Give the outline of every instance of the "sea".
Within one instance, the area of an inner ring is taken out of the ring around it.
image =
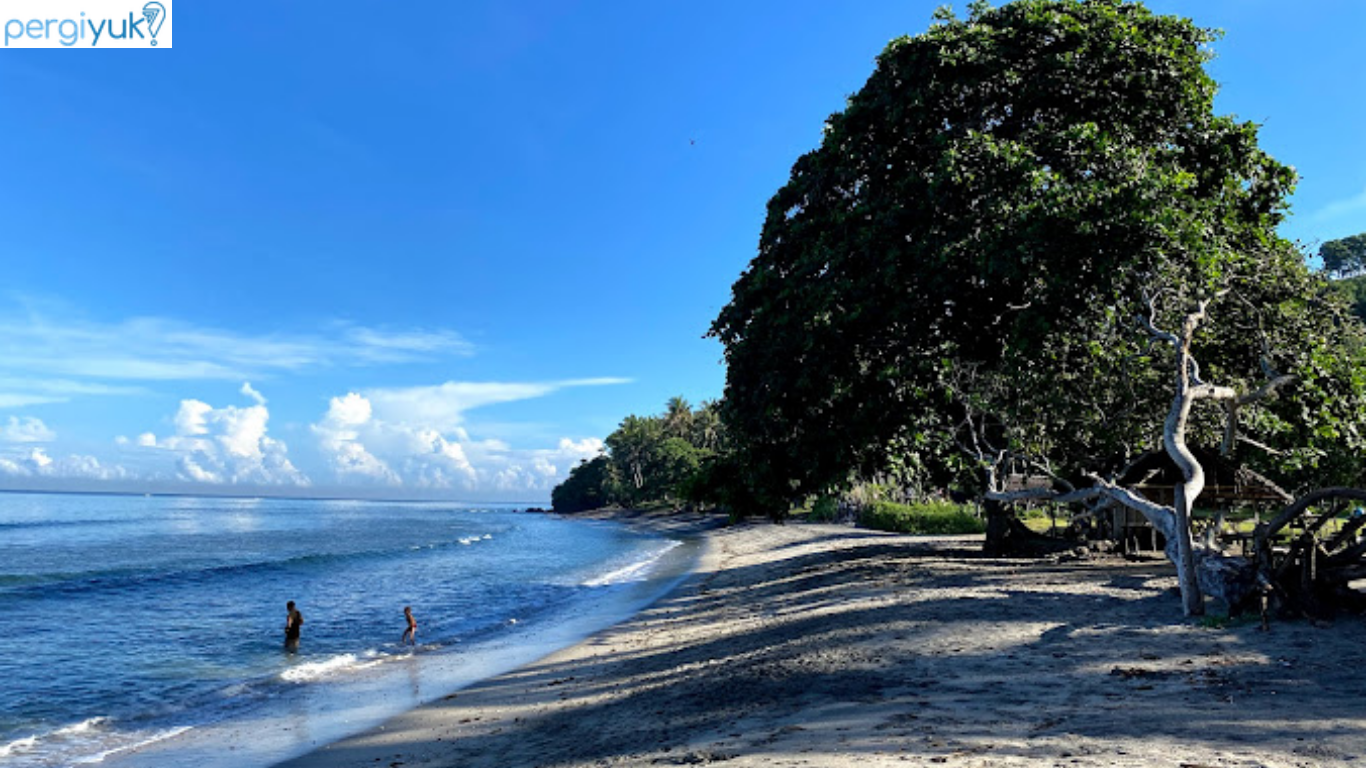
[[[548,655],[632,614],[664,594],[687,573],[696,555],[696,542],[640,532],[608,521],[582,521],[500,505],[363,501],[0,493],[0,767],[19,768],[94,765],[124,768],[269,766],[377,725],[387,718]],[[304,617],[301,644],[293,654],[283,648],[286,601],[294,601]],[[411,606],[419,627],[415,645],[403,645],[404,606]]]

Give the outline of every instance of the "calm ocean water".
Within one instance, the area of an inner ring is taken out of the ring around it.
[[[197,767],[267,765],[373,725],[383,718],[538,657],[624,617],[661,594],[684,571],[691,547],[605,523],[573,521],[501,508],[425,503],[0,494],[0,765],[26,768],[85,764],[155,766],[194,763]],[[282,650],[285,604],[294,599],[305,616],[301,650],[292,656]],[[420,625],[416,650],[401,646],[404,605],[411,605]]]

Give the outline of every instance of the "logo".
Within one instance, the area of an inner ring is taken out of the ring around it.
[[[152,38],[151,43],[154,47],[158,45],[156,37],[161,28],[166,16],[166,8],[159,2],[148,2],[143,8],[143,14],[147,21],[149,32]]]
[[[0,37],[4,48],[171,48],[171,0],[154,0],[138,5],[139,0],[6,0],[0,7]]]

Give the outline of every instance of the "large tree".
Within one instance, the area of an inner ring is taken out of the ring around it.
[[[1326,270],[1340,276],[1357,274],[1366,269],[1366,232],[1357,235],[1324,242],[1320,248],[1319,255]]]
[[[711,330],[725,346],[728,366],[724,416],[757,499],[774,511],[803,494],[827,490],[913,450],[931,475],[971,480],[985,454],[968,449],[973,435],[1001,446],[997,454],[1070,482],[1161,444],[1177,360],[1199,360],[1205,377],[1239,393],[1256,392],[1270,370],[1298,373],[1301,385],[1237,407],[1241,436],[1266,448],[1258,457],[1303,481],[1316,478],[1334,440],[1362,447],[1354,432],[1361,388],[1340,350],[1355,343],[1296,249],[1276,235],[1294,173],[1257,148],[1256,126],[1213,113],[1214,83],[1204,69],[1215,33],[1122,0],[1021,0],[998,9],[975,3],[967,20],[942,16],[926,33],[891,42],[866,85],[827,123],[821,146],[796,161],[789,181],[770,201],[758,251]],[[1182,437],[1200,442],[1220,440],[1231,411],[1204,408],[1185,413]],[[1218,321],[1191,328],[1184,356],[1154,355],[1150,342],[1184,326],[1198,307]],[[1351,395],[1335,412],[1332,393]],[[1163,332],[1144,333],[1137,316]]]

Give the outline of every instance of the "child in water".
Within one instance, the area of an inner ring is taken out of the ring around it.
[[[403,644],[415,645],[415,637],[417,629],[417,623],[412,613],[411,606],[406,606],[403,610],[407,623],[407,627],[403,634],[401,642]]]

